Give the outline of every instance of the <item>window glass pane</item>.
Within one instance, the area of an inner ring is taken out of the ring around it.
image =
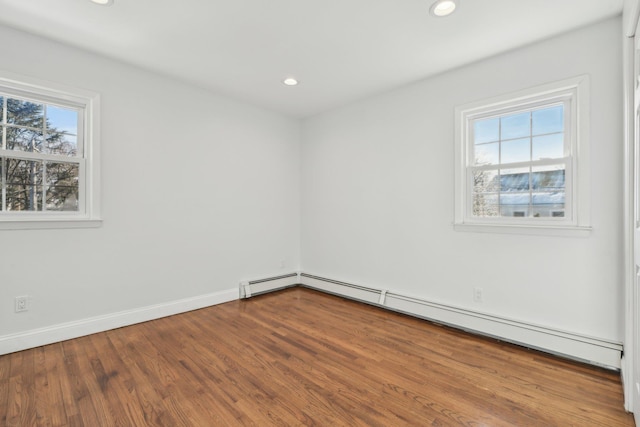
[[[483,217],[495,217],[499,215],[498,195],[494,193],[474,193],[473,197],[473,201],[472,212],[474,216]]]
[[[73,157],[77,156],[77,136],[63,133],[48,133],[46,143],[42,148],[42,152],[49,154],[55,154]]]
[[[6,149],[11,150],[34,152],[41,152],[43,139],[42,132],[41,130],[36,130],[24,128],[12,127],[4,127],[7,134],[6,139]]]
[[[38,211],[42,210],[42,162],[25,160],[11,159],[6,159],[7,164],[6,189],[6,203],[7,211]]]
[[[474,186],[474,192],[495,192],[499,191],[499,187],[498,171],[477,170],[473,172]]]
[[[524,168],[504,169],[500,170],[500,184],[502,192],[510,192],[529,191],[529,167]]]
[[[500,143],[496,142],[492,143],[477,145],[474,146],[474,150],[475,164],[478,165],[499,164],[499,144]]]
[[[0,96],[0,123],[2,123],[4,119],[4,100],[3,96]]]
[[[48,162],[46,166],[46,182],[47,186],[46,209],[58,211],[78,211],[79,186],[79,168],[77,164],[67,163],[50,163]]]
[[[531,195],[527,190],[522,192],[502,193],[500,195],[500,215],[508,217],[528,217],[530,212]]]
[[[511,115],[501,117],[501,140],[525,137],[530,135],[530,113],[528,112]]]
[[[43,151],[50,154],[56,154],[68,156],[77,156],[78,113],[76,110],[49,105],[47,105],[47,142]]]
[[[474,121],[474,143],[477,144],[498,141],[499,139],[499,118],[494,118],[490,119],[478,120]]]
[[[565,203],[565,191],[549,192],[536,191],[532,193],[532,217],[564,217]]]
[[[533,168],[532,173],[532,187],[534,190],[557,191],[564,191],[565,187],[565,174],[564,165],[553,165],[551,166],[538,166]]]
[[[78,112],[75,110],[51,105],[47,105],[47,129],[49,130],[54,129],[59,132],[63,132],[71,134],[77,134],[78,126]]]
[[[501,149],[501,163],[527,162],[530,161],[530,142],[529,138],[524,138],[522,139],[511,140],[502,142]]]
[[[552,107],[534,111],[532,113],[532,134],[537,135],[551,133],[564,132],[564,106],[562,105]]]
[[[26,126],[34,128],[42,129],[44,122],[44,110],[43,105],[17,99],[13,99],[9,98],[7,101],[7,123],[22,126]]]
[[[564,157],[564,133],[557,133],[555,134],[536,137],[533,138],[532,149],[533,160],[552,159],[560,158]]]

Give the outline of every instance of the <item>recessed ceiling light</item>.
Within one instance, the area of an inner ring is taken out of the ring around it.
[[[431,14],[437,17],[443,17],[449,15],[455,11],[457,5],[455,0],[438,0],[431,6],[430,11]]]
[[[111,5],[113,4],[113,0],[89,0],[95,4],[106,6]]]
[[[294,78],[290,77],[283,80],[283,84],[287,85],[288,86],[294,86],[298,85],[298,80]]]

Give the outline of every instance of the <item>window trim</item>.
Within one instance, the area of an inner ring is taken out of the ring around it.
[[[13,95],[42,102],[50,102],[54,104],[63,103],[82,108],[84,112],[82,131],[84,144],[83,149],[83,155],[84,161],[80,163],[83,177],[79,184],[84,197],[84,212],[26,212],[16,213],[0,212],[0,230],[23,229],[93,228],[101,226],[100,180],[100,94],[90,91],[34,78],[2,71],[0,75],[0,92],[7,92]]]
[[[589,101],[589,76],[583,75],[459,106],[455,110],[455,166],[454,229],[458,231],[489,232],[516,234],[532,234],[574,236],[588,236],[591,230],[590,221],[590,190]],[[566,98],[570,99],[570,113],[571,121],[568,136],[570,140],[570,152],[561,160],[567,163],[566,173],[570,174],[571,188],[567,189],[567,199],[571,204],[569,210],[572,214],[564,220],[553,218],[528,219],[503,217],[491,218],[475,218],[471,215],[470,204],[471,191],[469,171],[469,151],[470,121],[477,117],[493,113],[497,115],[520,109],[524,110],[534,108],[536,104],[556,102]]]

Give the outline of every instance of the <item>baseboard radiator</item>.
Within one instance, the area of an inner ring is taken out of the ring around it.
[[[614,341],[592,337],[542,326],[433,302],[392,292],[392,291],[367,287],[307,274],[301,272],[298,283],[302,286],[363,302],[467,331],[491,337],[549,353],[607,368],[617,370],[621,369],[622,344]]]
[[[300,276],[298,272],[269,278],[250,281],[244,281],[240,282],[239,291],[239,295],[240,299],[247,298],[261,294],[295,286],[300,283]]]

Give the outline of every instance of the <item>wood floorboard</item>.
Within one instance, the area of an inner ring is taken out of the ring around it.
[[[7,355],[0,356],[0,426],[91,426],[520,426],[634,426],[633,416],[624,411],[620,374],[450,328],[304,288],[290,289]]]

